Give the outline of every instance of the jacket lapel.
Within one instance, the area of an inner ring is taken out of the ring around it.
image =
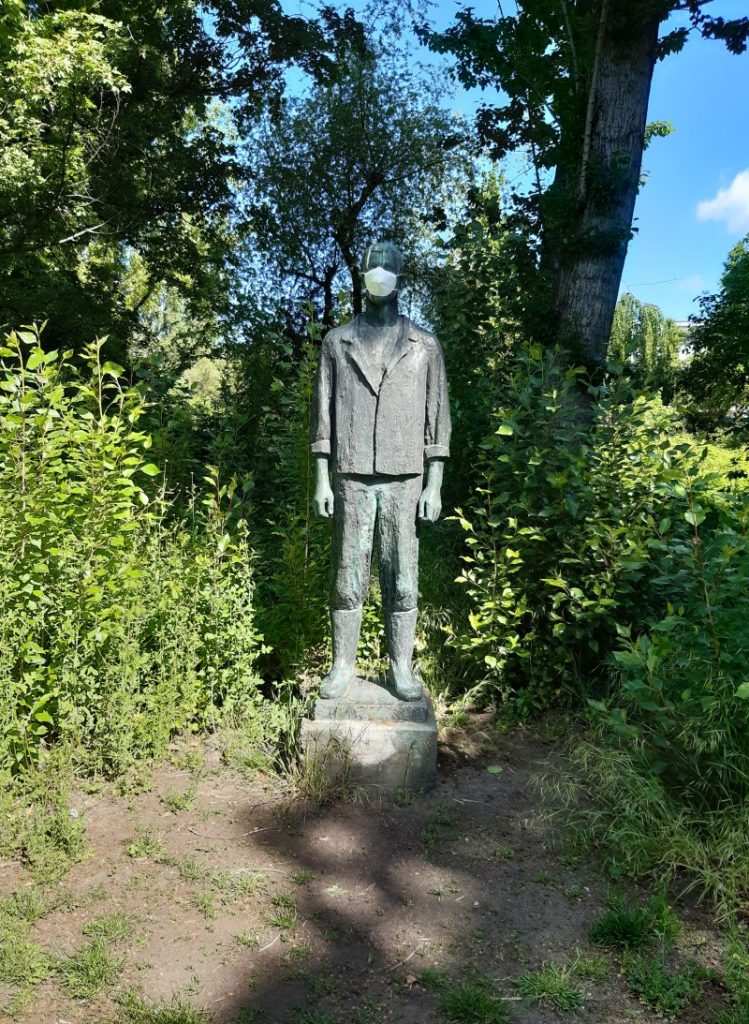
[[[411,349],[411,344],[417,341],[416,335],[411,333],[411,324],[408,317],[402,316],[401,330],[397,341],[385,372],[385,377],[389,376],[400,361]]]
[[[367,358],[365,348],[359,336],[359,317],[357,316],[350,324],[347,332],[343,336],[343,340],[348,343],[351,357],[375,396],[379,393],[380,383],[379,375],[375,374]]]

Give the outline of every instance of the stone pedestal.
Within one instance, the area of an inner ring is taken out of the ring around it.
[[[384,686],[370,680],[358,678],[342,695],[334,699],[317,699],[313,719],[303,719],[300,739],[305,759],[312,759],[327,770],[340,772],[343,762],[353,782],[367,786],[375,786],[389,792],[401,791],[414,792],[429,789],[436,783],[437,730],[432,704],[426,692],[419,701],[402,701]]]

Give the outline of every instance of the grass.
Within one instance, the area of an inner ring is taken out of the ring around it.
[[[211,890],[204,890],[193,895],[190,901],[192,906],[205,918],[211,920],[216,918],[217,914],[217,910],[215,904],[215,893]]]
[[[475,979],[456,986],[445,988],[440,1001],[441,1009],[449,1024],[503,1024],[508,1018],[508,1012],[505,1003],[492,993],[483,979]]]
[[[189,857],[175,860],[174,864],[181,879],[188,882],[201,881],[208,877],[209,871],[207,867],[199,860],[193,857]]]
[[[709,976],[707,971],[695,964],[687,963],[681,970],[669,971],[661,957],[650,957],[639,954],[630,954],[623,959],[622,966],[632,989],[644,1004],[667,1017],[675,1017],[686,1007],[697,1000],[702,984]]]
[[[146,828],[139,828],[137,838],[129,840],[126,847],[127,855],[134,859],[145,859],[149,858],[157,860],[161,858],[164,854],[164,845],[160,838]]]
[[[609,979],[611,972],[611,966],[606,956],[598,954],[590,955],[577,950],[569,965],[570,971],[575,977],[594,983],[602,983]]]
[[[422,840],[426,852],[431,853],[439,842],[454,842],[459,836],[459,818],[454,812],[443,807],[439,807],[431,821],[426,824],[422,832]]]
[[[517,979],[517,991],[523,998],[542,1006],[549,1005],[560,1013],[581,1009],[583,1002],[583,994],[574,983],[575,974],[571,967],[545,963],[540,970],[526,973]]]
[[[175,814],[182,812],[193,810],[195,806],[197,791],[195,787],[190,787],[185,792],[172,791],[164,795],[161,800],[168,810]]]
[[[107,1021],[106,1024],[209,1024],[210,1019],[207,1013],[178,996],[170,1003],[160,1002],[153,1004],[146,1003],[139,993],[131,989],[125,992],[118,1001],[118,1012],[116,1017]]]
[[[231,871],[227,870],[219,872],[214,876],[213,883],[216,890],[220,895],[222,903],[229,904],[236,902],[262,889],[266,881],[266,876],[261,872],[248,870]]]
[[[122,942],[133,936],[134,924],[132,916],[121,910],[108,914],[100,915],[87,922],[83,928],[83,934],[88,937],[96,939],[101,939],[111,942]]]
[[[278,908],[267,912],[267,921],[273,926],[286,931],[294,929],[297,923],[297,913],[296,909],[284,908]]]
[[[306,869],[296,869],[291,874],[291,878],[294,883],[298,885],[303,886],[310,884],[315,879],[315,873]]]
[[[654,896],[645,907],[638,906],[630,907],[621,896],[612,896],[608,902],[609,908],[593,925],[590,931],[590,939],[595,944],[609,949],[622,951],[626,950],[633,951],[643,950],[657,940],[666,945],[670,944],[679,933],[680,924],[676,916],[661,896]]]
[[[54,965],[53,958],[48,954],[36,943],[12,937],[0,944],[0,982],[16,986],[36,985],[42,981],[48,976]]]
[[[110,987],[115,981],[122,969],[124,963],[113,956],[105,939],[97,938],[87,944],[59,964],[59,973],[67,991],[74,998],[89,998]]]

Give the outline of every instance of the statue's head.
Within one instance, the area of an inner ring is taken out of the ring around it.
[[[403,265],[403,257],[398,247],[391,243],[385,242],[378,242],[369,246],[364,255],[362,266],[362,274],[368,300],[375,305],[384,305],[391,301],[399,289]]]

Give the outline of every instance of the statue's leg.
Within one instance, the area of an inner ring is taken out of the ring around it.
[[[332,587],[330,607],[333,653],[333,665],[323,681],[320,695],[324,698],[338,697],[355,678],[356,655],[362,618],[362,608],[368,585],[376,507],[376,497],[373,489],[364,478],[341,475],[334,479],[335,498],[332,555]]]
[[[413,673],[412,662],[417,616],[418,588],[418,554],[417,511],[422,485],[422,476],[390,479],[381,489],[378,516],[378,526],[380,546],[380,570],[387,643],[390,663],[388,678],[397,695],[404,700],[419,700],[423,691],[422,683]]]

